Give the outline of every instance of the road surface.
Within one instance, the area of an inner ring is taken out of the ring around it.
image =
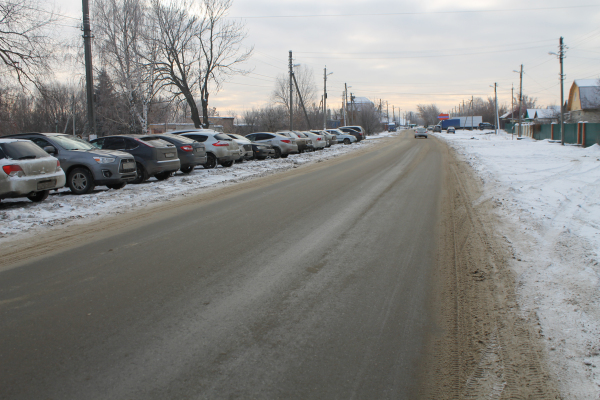
[[[451,177],[449,166],[454,162],[445,145],[432,138],[415,140],[408,131],[364,151],[244,183],[147,210],[55,232],[4,251],[0,271],[0,399],[185,399],[249,398],[280,399],[391,399],[479,397],[473,386],[483,387],[486,397],[499,391],[497,378],[485,381],[477,371],[483,349],[492,347],[492,357],[503,332],[492,335],[498,299],[477,304],[486,291],[469,292],[472,283],[461,279],[456,220],[466,220],[448,209]],[[506,371],[509,389],[544,386],[536,379],[510,384],[510,373]],[[491,359],[487,372],[497,373],[498,360]],[[468,278],[473,270],[467,259],[464,268]],[[464,297],[456,294],[467,287]]]

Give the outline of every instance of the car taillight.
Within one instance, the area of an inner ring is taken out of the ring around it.
[[[137,141],[142,144],[148,147],[154,147],[154,146],[140,139],[136,138],[133,139]]]
[[[181,149],[187,152],[192,152],[193,150],[193,146],[189,145],[184,145],[179,147],[181,148]]]
[[[318,141],[322,140],[322,138],[320,137],[318,137],[317,140]]]
[[[57,164],[55,172],[59,172],[61,169],[60,162],[61,161],[57,160]]]
[[[9,176],[12,177],[18,176],[19,177],[26,175],[22,169],[19,165],[6,165],[2,166],[3,171]]]
[[[229,146],[229,143],[228,142],[224,142],[218,141],[212,144],[212,145],[217,147],[224,146]]]
[[[281,141],[281,142],[288,143],[292,142],[288,139],[284,139],[282,140]]]

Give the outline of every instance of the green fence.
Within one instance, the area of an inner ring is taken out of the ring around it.
[[[535,125],[534,127],[533,138],[538,140],[551,139],[551,134],[552,126],[554,126],[554,140],[561,140],[561,133],[560,124],[549,125],[551,124],[546,124],[544,125]],[[594,144],[600,144],[600,123],[585,123],[585,140],[584,147],[588,147]],[[565,128],[565,143],[572,144],[577,144],[578,123],[570,123],[568,124],[564,124]],[[513,123],[505,123],[505,130],[507,133],[511,133],[514,125]],[[515,133],[517,133],[515,128]]]

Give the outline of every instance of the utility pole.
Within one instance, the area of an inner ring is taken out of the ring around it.
[[[331,73],[327,74],[326,66],[325,65],[324,72],[324,86],[323,105],[324,117],[323,126],[323,130],[327,129],[327,109],[326,105],[327,95],[326,86],[327,76],[333,74]]]
[[[471,124],[471,130],[475,129],[474,128],[473,123],[474,107],[474,96],[472,96],[471,105],[471,115],[472,119]]]
[[[511,120],[513,124],[513,126],[511,130],[511,140],[514,140],[514,84],[513,82],[511,89]]]
[[[347,83],[345,83],[344,98],[344,122],[345,126],[349,125],[348,123],[348,119],[347,100]]]
[[[495,113],[496,119],[495,128],[495,132],[496,136],[498,134],[499,118],[498,112],[497,95],[497,84],[495,81],[494,85],[495,101]]]
[[[95,136],[96,131],[93,100],[93,73],[92,64],[91,41],[92,37],[90,24],[89,9],[89,5],[88,0],[82,0],[83,20],[84,55],[85,59],[86,81],[88,125],[89,134],[94,134]]]
[[[522,134],[521,119],[522,99],[522,82],[523,68],[523,64],[521,64],[520,75],[520,80],[519,109],[519,124],[518,137],[520,138]]]
[[[75,97],[73,92],[72,99],[72,110],[73,128],[73,136],[77,135],[76,134],[75,117]]]
[[[292,52],[290,49],[289,54],[289,86],[290,90],[289,95],[290,114],[289,121],[289,131],[293,130],[293,65]]]
[[[564,145],[564,136],[565,138],[564,131],[564,80],[565,76],[563,72],[563,60],[565,57],[565,52],[567,48],[563,42],[563,37],[561,36],[559,40],[559,50],[558,54],[551,52],[548,54],[555,55],[559,58],[560,62],[560,114],[561,138],[561,145],[565,146]]]
[[[386,101],[386,110],[387,118],[388,130],[389,128],[389,104],[387,100]]]

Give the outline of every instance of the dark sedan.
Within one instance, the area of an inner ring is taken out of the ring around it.
[[[167,134],[157,134],[141,139],[146,141],[148,138],[157,137],[176,146],[179,159],[181,164],[180,169],[183,173],[189,173],[198,165],[203,165],[207,160],[205,148],[204,144],[183,136],[166,133]]]
[[[151,176],[155,177],[159,180],[163,180],[169,177],[175,172],[180,169],[180,163],[175,145],[150,135],[130,135],[121,135],[107,136],[90,141],[95,146],[101,149],[119,150],[129,153],[134,156],[137,170],[137,179],[132,183],[140,183],[146,180]]]

